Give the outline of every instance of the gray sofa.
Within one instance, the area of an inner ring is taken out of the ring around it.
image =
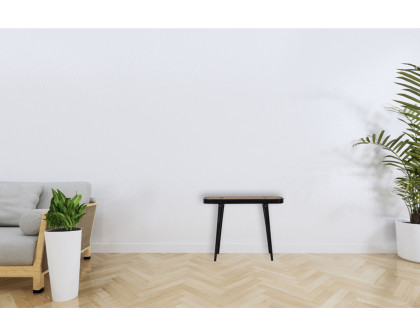
[[[48,211],[52,194],[51,189],[59,189],[68,197],[73,197],[76,193],[82,195],[81,203],[88,203],[86,214],[78,226],[82,227],[82,244],[81,249],[84,253],[85,259],[90,258],[90,246],[91,234],[96,207],[96,202],[91,196],[91,185],[86,182],[50,182],[46,183],[28,182],[0,182],[0,277],[29,276],[34,278],[34,292],[40,292],[43,288],[43,276],[48,270],[47,265],[43,235],[46,225],[44,214]],[[38,280],[42,274],[42,281]]]

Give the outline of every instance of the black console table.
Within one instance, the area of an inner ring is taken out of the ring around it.
[[[278,196],[241,196],[237,197],[205,197],[203,200],[204,203],[209,204],[218,204],[218,217],[217,222],[216,241],[215,246],[214,261],[217,261],[217,256],[220,251],[220,245],[224,207],[225,204],[262,204],[265,222],[267,238],[268,248],[272,260],[273,262],[273,257],[271,237],[271,233],[269,215],[268,204],[274,204],[283,203],[283,198]]]

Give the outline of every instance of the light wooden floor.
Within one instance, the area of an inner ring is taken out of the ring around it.
[[[93,254],[90,261],[82,261],[79,298],[63,303],[51,303],[49,277],[46,275],[45,292],[41,294],[32,294],[31,279],[7,278],[0,278],[0,307],[420,307],[420,265],[403,260],[392,254],[275,254],[275,262],[270,262],[268,254],[220,254],[217,263],[212,261],[212,255],[208,254]]]

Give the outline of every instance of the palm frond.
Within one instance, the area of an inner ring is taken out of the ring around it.
[[[384,165],[391,166],[395,168],[403,174],[394,180],[395,184],[394,192],[404,201],[410,213],[410,218],[415,218],[411,215],[420,213],[420,106],[420,67],[409,63],[403,63],[411,68],[399,69],[396,84],[402,87],[402,92],[398,93],[399,98],[394,100],[399,106],[391,106],[389,110],[399,115],[398,119],[405,124],[406,128],[404,132],[399,136],[392,139],[390,135],[386,135],[383,129],[379,134],[375,133],[366,137],[355,141],[352,146],[357,146],[363,144],[372,144],[380,147],[385,151],[389,152],[382,161]]]

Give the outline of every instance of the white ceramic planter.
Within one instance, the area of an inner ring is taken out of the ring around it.
[[[420,224],[412,224],[408,221],[396,220],[396,227],[397,245],[398,255],[402,258],[411,261],[420,263]]]
[[[81,229],[73,231],[46,231],[45,234],[46,249],[53,302],[60,302],[70,300],[78,296],[79,284],[80,263],[81,245]]]

